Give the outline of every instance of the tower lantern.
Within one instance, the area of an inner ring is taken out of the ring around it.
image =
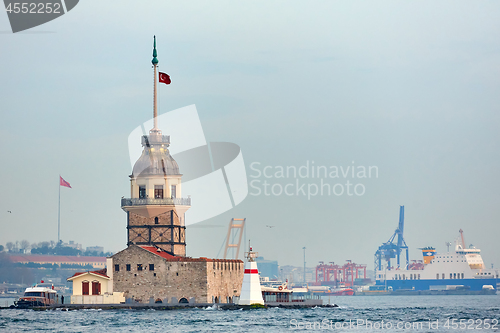
[[[190,207],[190,198],[182,198],[182,176],[177,163],[169,153],[170,137],[162,134],[162,131],[158,128],[157,91],[157,67],[158,63],[156,45],[156,39],[154,36],[153,53],[152,61],[154,77],[153,105],[154,125],[149,134],[141,136],[141,143],[143,147],[142,154],[136,162],[130,175],[131,189],[130,198],[122,198],[121,206],[123,210],[127,212],[127,245],[135,244],[140,245],[149,245],[158,247],[173,255],[186,256],[185,225],[185,213]]]

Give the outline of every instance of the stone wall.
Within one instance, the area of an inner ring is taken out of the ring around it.
[[[208,298],[207,302],[214,302],[216,296],[218,302],[221,303],[232,302],[234,296],[238,296],[240,295],[244,272],[244,263],[239,260],[224,260],[208,259],[213,261],[207,263],[207,292]]]
[[[164,250],[180,256],[184,256],[186,252],[185,245],[185,229],[181,224],[181,220],[174,209],[154,217],[147,217],[131,212],[128,213],[128,237],[127,244],[154,244]],[[160,244],[162,243],[170,243],[168,244]]]
[[[135,245],[130,245],[128,248],[112,256],[113,260],[114,290],[125,293],[125,297],[133,298],[137,301],[145,303],[149,302],[150,298],[170,301],[173,296],[178,300],[185,298],[189,301],[193,296],[196,302],[200,303],[218,301],[226,304],[229,297],[239,296],[244,272],[243,262],[238,260],[214,260],[203,258],[196,259],[190,258],[181,258],[171,261],[143,249]],[[119,265],[119,271],[115,271],[115,265]],[[130,271],[126,271],[127,265],[130,265]]]

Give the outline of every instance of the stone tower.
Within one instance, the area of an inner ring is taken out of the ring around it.
[[[182,198],[181,176],[178,165],[169,152],[170,137],[164,134],[158,129],[157,116],[157,64],[158,64],[155,38],[154,41],[153,58],[152,62],[154,70],[154,127],[150,130],[149,135],[143,135],[141,141],[143,148],[142,154],[135,164],[130,178],[131,184],[131,198],[122,198],[121,205],[123,210],[127,212],[127,245],[154,245],[173,255],[180,256],[186,256],[185,227],[185,213],[190,207],[190,198]]]

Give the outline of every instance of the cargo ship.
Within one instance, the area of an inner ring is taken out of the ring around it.
[[[467,248],[463,239],[462,229],[460,230],[462,242],[458,238],[455,242],[454,250],[442,253],[437,253],[434,247],[421,248],[423,256],[423,263],[416,263],[409,265],[405,269],[393,268],[375,271],[376,285],[371,287],[370,291],[387,291],[394,294],[496,294],[499,277],[499,269],[487,269],[481,257],[480,250],[471,245]]]

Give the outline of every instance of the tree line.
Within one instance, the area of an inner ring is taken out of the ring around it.
[[[0,245],[0,252],[5,250],[11,254],[25,254],[31,252],[31,254],[50,255],[79,256],[110,256],[114,253],[110,252],[85,251],[72,247],[63,244],[62,240],[57,243],[53,241],[44,241],[37,243],[31,243],[25,239],[21,241],[11,242],[6,242],[5,247],[2,245]]]

